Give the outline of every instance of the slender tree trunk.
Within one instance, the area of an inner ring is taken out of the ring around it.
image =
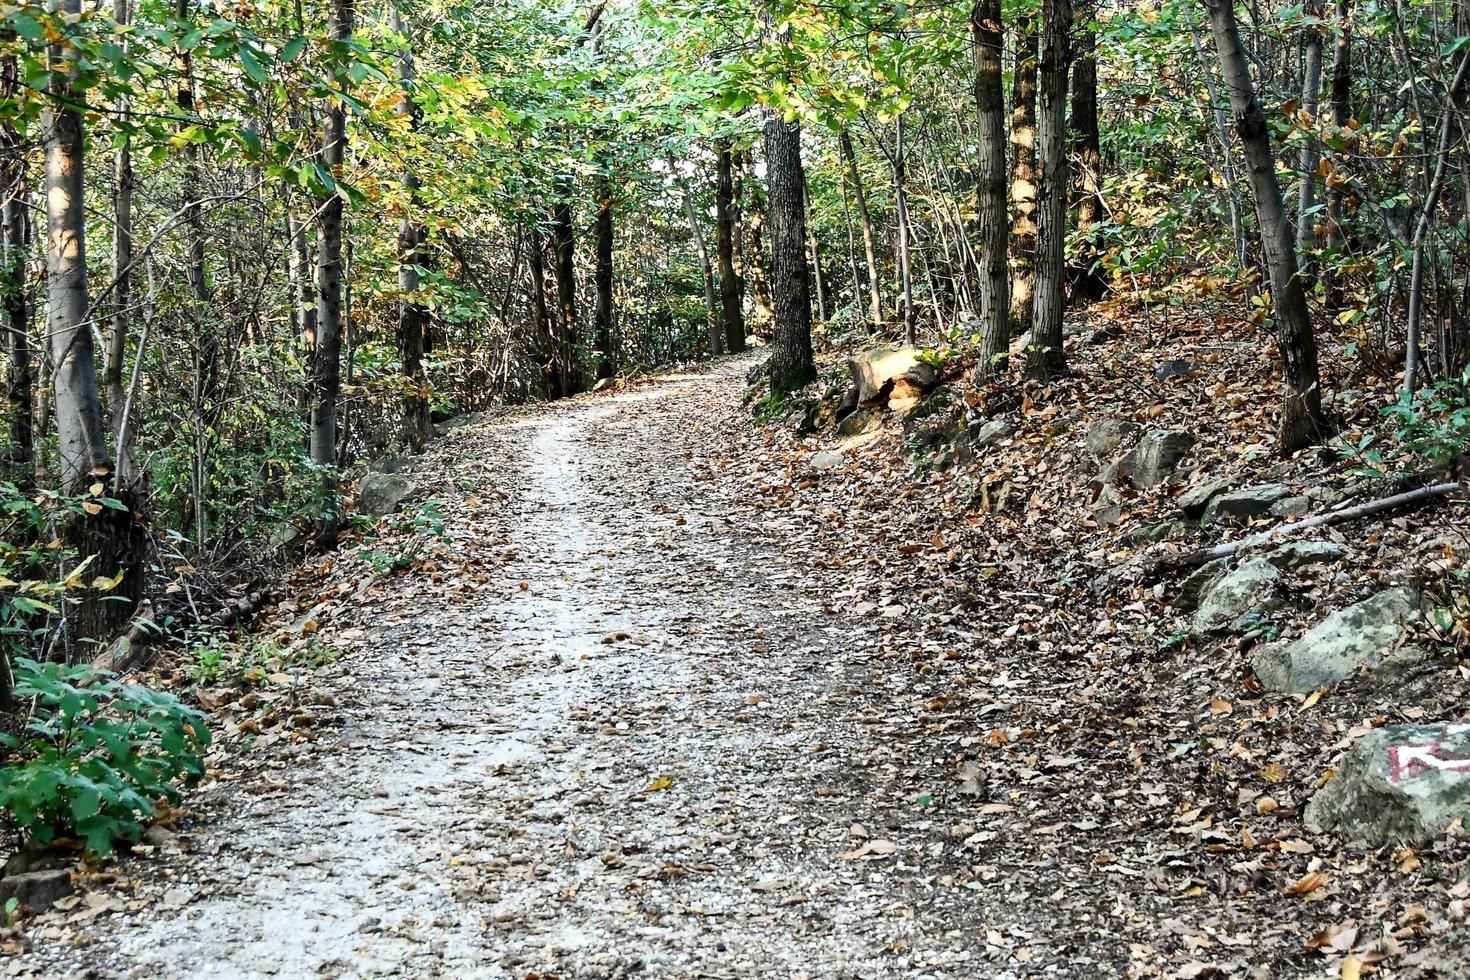
[[[424,368],[424,335],[429,312],[418,297],[424,248],[429,232],[414,213],[419,206],[420,179],[411,165],[406,167],[401,179],[408,204],[398,231],[398,279],[399,291],[397,339],[406,389],[402,406],[402,432],[405,443],[413,450],[421,449],[432,437],[427,380]],[[417,135],[422,114],[415,98],[416,75],[413,51],[398,10],[395,6],[390,13],[392,30],[402,36],[403,49],[399,58],[401,95],[397,110],[409,120],[410,132]]]
[[[1303,49],[1303,75],[1300,111],[1312,128],[1303,140],[1298,157],[1299,185],[1295,247],[1304,276],[1309,272],[1309,251],[1316,243],[1314,228],[1316,220],[1312,212],[1316,205],[1316,172],[1320,155],[1320,146],[1316,131],[1322,75],[1324,34],[1322,23],[1325,13],[1322,0],[1307,0],[1303,14],[1317,22],[1304,26]]]
[[[1336,0],[1336,27],[1330,96],[1333,125],[1340,131],[1346,127],[1351,117],[1352,66],[1351,61],[1351,0]],[[1329,181],[1326,191],[1328,230],[1325,243],[1328,248],[1342,247],[1345,242],[1342,186],[1340,182]],[[1344,301],[1341,277],[1333,273],[1329,279],[1325,308],[1333,317],[1344,307]]]
[[[846,162],[849,178],[852,184],[854,200],[862,232],[871,318],[875,327],[883,322],[883,313],[877,268],[874,231],[865,190],[857,164],[856,156],[850,136],[846,130],[841,130],[838,135],[840,151]]]
[[[821,264],[821,255],[818,241],[815,232],[814,223],[810,218],[810,195],[804,186],[804,209],[808,212],[807,229],[807,244],[809,253],[818,312],[818,317],[822,322],[828,319],[829,301],[826,282]]]
[[[132,311],[133,213],[134,178],[131,155],[131,93],[125,92],[119,96],[116,107],[118,141],[114,154],[112,285],[112,311],[106,322],[102,390],[114,438],[123,422],[121,411],[124,397],[124,367],[126,343]],[[130,0],[113,0],[113,18],[121,27],[130,24]],[[126,448],[119,444],[119,468],[130,470]],[[125,54],[131,49],[131,35],[123,34],[121,44]]]
[[[736,272],[736,206],[734,192],[734,163],[732,149],[728,143],[722,142],[717,149],[716,214],[716,247],[725,343],[726,348],[733,354],[745,349],[745,333],[743,307],[743,283]]]
[[[344,201],[340,193],[331,193],[318,202],[316,279],[317,315],[317,342],[313,365],[313,392],[310,437],[310,458],[323,467],[336,467],[338,452],[338,401],[340,393],[343,332],[343,240]],[[342,102],[332,102],[326,109],[320,163],[334,177],[340,175],[346,150],[346,112]],[[342,42],[349,40],[353,32],[354,0],[335,0],[331,15],[330,38]],[[323,516],[319,529],[325,537],[335,532],[340,516],[335,513]],[[331,492],[337,488],[335,475],[325,478]]]
[[[889,158],[895,201],[902,318],[905,344],[912,346],[916,339],[916,319],[913,301],[913,291],[911,267],[911,227],[907,201],[906,178],[906,148],[904,140],[904,114],[900,113],[895,121],[896,135],[895,153]]]
[[[1066,131],[1066,113],[1069,49],[1069,31],[1072,20],[1071,0],[1044,0],[1043,35],[1038,72],[1038,161],[1040,173],[1037,206],[1037,261],[1031,349],[1027,350],[1027,374],[1044,379],[1066,371],[1063,345],[1063,322],[1065,287],[1065,241],[1067,230],[1068,193]]]
[[[1207,60],[1194,23],[1190,22],[1190,31],[1192,44],[1205,84],[1215,124],[1215,133],[1221,156],[1221,167],[1226,187],[1226,200],[1231,223],[1235,260],[1241,270],[1249,269],[1250,263],[1247,240],[1240,202],[1239,181],[1234,164],[1234,151],[1230,135],[1228,119],[1212,68]]]
[[[1249,171],[1272,292],[1272,297],[1285,378],[1285,392],[1279,441],[1285,453],[1319,442],[1325,430],[1321,404],[1316,340],[1298,271],[1290,224],[1285,212],[1264,112],[1256,97],[1231,0],[1203,0],[1211,21],[1224,82],[1229,94]]]
[[[771,390],[783,394],[802,387],[815,378],[811,336],[811,300],[805,248],[804,178],[800,152],[800,130],[798,125],[785,123],[778,114],[770,113],[766,118],[764,132],[773,268],[775,318],[773,351],[769,359]]]
[[[30,335],[30,310],[27,298],[27,273],[31,225],[26,204],[26,162],[21,135],[9,122],[0,124],[0,171],[4,196],[0,216],[3,220],[3,302],[5,347],[9,362],[6,384],[6,417],[9,448],[7,477],[24,491],[34,484],[34,431],[31,407],[35,386]],[[0,99],[15,99],[20,91],[16,58],[12,55],[0,60]],[[12,42],[15,35],[8,33],[1,40]]]
[[[1010,198],[1011,202],[1010,249],[1010,325],[1007,337],[1029,332],[1032,326],[1037,238],[1036,208],[1037,200],[1037,156],[1036,149],[1037,69],[1039,41],[1035,15],[1028,13],[1019,18],[1015,31],[1016,45],[1012,93]]]
[[[551,224],[555,264],[555,275],[558,298],[558,331],[559,371],[562,397],[570,397],[580,389],[580,379],[575,360],[575,348],[577,333],[577,312],[575,274],[575,242],[570,204],[564,198],[553,207]]]
[[[703,288],[706,302],[708,342],[711,356],[718,356],[724,352],[724,336],[720,321],[721,313],[720,305],[716,298],[714,273],[702,224],[692,194],[686,181],[678,175],[675,159],[670,151],[665,158],[671,176],[680,190],[683,211],[700,266]]]
[[[594,320],[597,357],[596,375],[598,379],[612,378],[617,372],[617,361],[613,338],[614,305],[613,300],[614,269],[613,265],[614,235],[612,189],[606,178],[598,180],[596,190],[594,232]]]
[[[752,289],[754,304],[758,323],[762,323],[767,329],[776,316],[766,272],[767,264],[765,250],[765,214],[768,203],[759,192],[751,194],[753,199],[747,223],[749,248],[748,273],[747,277]]]
[[[85,244],[83,90],[76,86],[75,50],[58,40],[49,47],[50,102],[42,120],[45,134],[47,241],[47,332],[52,367],[61,487],[66,493],[87,493],[114,474],[103,423],[89,310]],[[123,501],[122,511],[92,503],[68,531],[75,551],[92,559],[89,576],[122,576],[119,584],[107,598],[83,602],[70,613],[75,625],[71,636],[83,640],[104,640],[129,616],[141,592],[147,540],[133,514],[135,495],[132,488],[114,484],[111,495]],[[81,15],[81,0],[58,0],[59,13],[75,18]]]
[[[558,363],[557,349],[548,308],[545,284],[545,243],[538,224],[532,221],[530,232],[530,247],[528,264],[532,310],[533,328],[537,341],[542,377],[542,396],[550,401],[561,396],[561,387]]]
[[[1082,244],[1076,263],[1077,271],[1072,290],[1073,298],[1083,302],[1096,301],[1106,293],[1107,283],[1099,263],[1099,251],[1091,236],[1104,217],[1104,204],[1101,192],[1101,159],[1098,111],[1098,77],[1096,55],[1097,34],[1090,29],[1078,33],[1073,72],[1071,124],[1076,164],[1077,228]]]
[[[976,186],[979,234],[979,313],[981,324],[981,349],[977,375],[982,380],[996,376],[1007,368],[1009,341],[1009,309],[1007,266],[1006,160],[1002,60],[1003,31],[1000,0],[977,0],[971,14],[974,69],[974,94],[977,124]]]

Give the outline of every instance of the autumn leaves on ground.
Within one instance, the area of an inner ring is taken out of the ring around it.
[[[1409,727],[1462,719],[1470,673],[1455,660],[1453,572],[1462,553],[1463,503],[1442,501],[1294,533],[1202,567],[1185,560],[1195,549],[1377,499],[1398,489],[1308,457],[1290,465],[1240,433],[1266,432],[1267,395],[1251,382],[1268,356],[1245,330],[1202,358],[1188,326],[1154,349],[1127,340],[1141,325],[1103,309],[1067,341],[1092,353],[1070,378],[1003,396],[966,386],[962,362],[890,352],[829,361],[830,398],[750,406],[744,375],[760,354],[560,403],[462,418],[424,455],[363,478],[363,502],[390,512],[352,546],[303,565],[248,639],[186,662],[160,657],[154,682],[195,699],[217,731],[205,780],[114,861],[59,865],[77,890],[6,932],[9,976],[542,976],[1464,976],[1467,881],[1457,729]],[[1330,392],[1345,418],[1373,419],[1383,391]],[[54,851],[27,873],[54,884]]]

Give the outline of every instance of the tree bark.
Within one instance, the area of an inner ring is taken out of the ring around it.
[[[1285,212],[1264,112],[1255,93],[1231,0],[1202,0],[1209,13],[1223,77],[1231,103],[1249,172],[1269,277],[1285,379],[1285,390],[1279,444],[1288,453],[1318,442],[1325,432],[1321,403],[1316,340],[1298,270],[1290,224]]]
[[[533,329],[536,337],[542,377],[542,392],[544,399],[553,400],[561,396],[561,385],[558,367],[559,361],[548,308],[545,284],[545,243],[538,224],[533,221],[530,228],[530,244],[528,264],[532,310]]]
[[[827,286],[821,263],[821,255],[818,240],[815,233],[814,224],[811,220],[806,220],[807,244],[809,253],[816,299],[818,318],[822,321],[828,320],[829,302]],[[810,195],[804,185],[803,192],[804,209],[810,212]]]
[[[580,389],[580,380],[575,361],[575,349],[577,325],[577,312],[575,274],[575,244],[571,207],[564,198],[553,208],[551,221],[555,274],[558,298],[558,326],[557,339],[560,384],[562,397],[571,397]]]
[[[752,194],[752,205],[748,212],[750,218],[747,222],[749,256],[746,264],[747,278],[752,288],[757,323],[763,325],[767,331],[776,316],[766,273],[767,265],[765,243],[765,212],[768,205],[764,195],[757,191]]]
[[[47,333],[52,367],[61,487],[67,493],[89,493],[96,483],[105,483],[113,471],[102,418],[90,317],[85,244],[83,92],[76,84],[76,52],[63,41],[54,41],[49,47],[49,104],[44,114],[47,232]],[[147,539],[133,513],[134,492],[129,488],[114,488],[113,495],[123,502],[122,511],[92,503],[67,532],[76,553],[92,558],[91,574],[110,577],[121,573],[121,581],[106,600],[84,601],[68,614],[75,624],[67,639],[100,640],[109,637],[118,624],[126,621],[141,594]],[[81,0],[59,0],[58,12],[71,17],[81,16]]]
[[[1298,156],[1299,186],[1295,246],[1305,276],[1309,265],[1309,251],[1317,243],[1314,231],[1315,218],[1311,213],[1316,204],[1316,172],[1320,155],[1320,147],[1316,132],[1322,76],[1324,31],[1321,21],[1325,15],[1323,0],[1307,0],[1303,10],[1304,16],[1318,21],[1304,26],[1303,51],[1303,77],[1300,110],[1312,128],[1305,136]]]
[[[118,97],[116,109],[119,142],[114,153],[112,284],[111,295],[113,305],[105,326],[102,390],[114,437],[122,424],[121,410],[124,398],[124,368],[126,344],[131,316],[133,247],[133,195],[135,185],[131,154],[131,93],[125,92]],[[113,0],[113,18],[119,26],[127,26],[130,21],[130,0]],[[119,467],[129,469],[125,447],[119,445]],[[131,34],[123,34],[120,44],[125,54],[131,49]]]
[[[1062,329],[1065,292],[1065,239],[1067,231],[1068,196],[1066,126],[1069,48],[1069,31],[1072,20],[1071,0],[1044,0],[1043,35],[1038,73],[1038,161],[1039,165],[1037,259],[1031,347],[1027,351],[1027,375],[1044,379],[1066,371]]]
[[[1071,119],[1076,164],[1077,228],[1082,244],[1075,263],[1076,273],[1071,295],[1080,302],[1090,302],[1101,298],[1107,292],[1107,283],[1099,264],[1099,251],[1091,236],[1104,217],[1104,204],[1101,192],[1101,159],[1098,108],[1098,75],[1096,55],[1097,38],[1094,30],[1079,31],[1074,62]]]
[[[724,335],[721,325],[721,307],[716,298],[714,271],[709,254],[706,240],[692,194],[686,181],[678,175],[674,156],[669,152],[666,156],[666,162],[671,176],[680,190],[682,206],[700,267],[707,312],[707,330],[709,350],[712,357],[724,353]]]
[[[429,387],[424,368],[424,337],[428,311],[417,295],[421,285],[421,273],[428,230],[415,216],[419,204],[420,179],[411,165],[405,167],[401,180],[406,199],[406,209],[398,231],[398,279],[399,291],[397,340],[406,389],[402,405],[402,437],[411,450],[421,449],[431,438]],[[398,60],[401,94],[397,110],[408,119],[411,134],[417,134],[422,113],[415,99],[416,73],[413,51],[396,5],[390,14],[392,30],[402,36],[403,49]]]
[[[1008,336],[1021,335],[1032,327],[1037,234],[1036,213],[1037,191],[1036,123],[1039,38],[1035,15],[1028,13],[1019,18],[1014,34],[1016,39],[1015,68],[1012,87],[1010,200],[1012,209],[1010,233],[1010,323]]]
[[[862,231],[871,320],[875,327],[883,322],[883,314],[876,256],[874,231],[865,190],[857,164],[854,148],[849,133],[844,128],[838,135],[840,152],[845,160]]]
[[[344,202],[341,194],[334,191],[318,202],[316,282],[317,313],[317,342],[313,365],[313,393],[310,432],[310,456],[322,467],[336,467],[338,446],[337,409],[341,383],[341,358],[343,335],[343,228]],[[340,176],[346,151],[346,117],[344,104],[334,101],[326,108],[323,141],[320,153],[321,164],[334,179]],[[330,39],[344,43],[352,36],[355,0],[335,0],[331,15]],[[324,536],[334,533],[340,516],[335,513],[323,516],[318,529]],[[329,491],[336,493],[335,475],[324,477]]]
[[[9,449],[7,475],[21,490],[29,490],[34,482],[34,429],[31,409],[35,383],[30,335],[30,308],[27,299],[27,270],[31,226],[26,205],[26,161],[21,133],[9,122],[0,125],[0,179],[3,183],[3,202],[0,206],[0,217],[3,221],[3,284],[4,342],[9,364],[6,382],[6,415]],[[15,99],[19,93],[18,66],[14,55],[0,60],[0,99]],[[14,35],[8,33],[3,40],[14,41]]]
[[[1351,0],[1336,0],[1336,27],[1331,85],[1329,97],[1334,127],[1340,130],[1346,127],[1351,116],[1352,67],[1351,62]],[[1329,180],[1325,195],[1328,220],[1328,229],[1325,243],[1328,248],[1340,247],[1345,243],[1342,182]],[[1344,306],[1341,276],[1333,274],[1329,279],[1325,306],[1330,315],[1336,315]]]
[[[766,117],[764,131],[773,271],[773,286],[775,319],[773,351],[769,359],[771,391],[781,395],[802,387],[815,378],[811,336],[811,300],[805,248],[804,180],[800,151],[800,127],[794,123],[787,123],[775,112]]]
[[[735,249],[737,216],[734,186],[734,161],[731,145],[722,141],[717,151],[716,211],[716,246],[725,346],[730,353],[738,353],[745,349],[745,332],[743,308],[743,282],[737,274]]]
[[[916,338],[916,319],[913,301],[913,290],[910,255],[911,227],[907,202],[906,179],[906,149],[904,141],[904,115],[900,112],[895,121],[896,136],[895,151],[889,159],[895,202],[898,248],[901,306],[905,344],[912,346]]]
[[[1010,332],[1007,263],[1006,159],[1002,61],[1003,31],[1000,0],[977,0],[971,14],[977,130],[976,186],[979,233],[979,315],[981,323],[981,348],[977,376],[982,380],[997,376],[1007,368]]]

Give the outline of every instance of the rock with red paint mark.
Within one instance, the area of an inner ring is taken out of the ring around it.
[[[1362,668],[1376,669],[1394,661],[1423,655],[1412,650],[1400,650],[1407,626],[1423,618],[1425,601],[1421,594],[1411,588],[1399,587],[1389,589],[1331,614],[1294,642],[1269,647],[1257,657],[1254,668],[1259,681],[1269,689],[1290,693],[1305,693],[1350,678]]]
[[[1342,759],[1334,776],[1311,798],[1304,815],[1307,825],[1323,831],[1335,831],[1376,844],[1417,842],[1442,834],[1458,820],[1470,823],[1470,724],[1445,722],[1436,724],[1385,726],[1362,737]]]

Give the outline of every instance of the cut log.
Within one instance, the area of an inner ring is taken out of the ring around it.
[[[1318,527],[1329,526],[1389,511],[1425,505],[1448,496],[1467,491],[1462,483],[1441,483],[1281,525],[1273,529],[1235,541],[1184,554],[1161,558],[1151,569],[1149,578],[1155,578],[1176,570],[1198,567],[1218,559],[1230,557],[1241,551],[1291,537]]]

